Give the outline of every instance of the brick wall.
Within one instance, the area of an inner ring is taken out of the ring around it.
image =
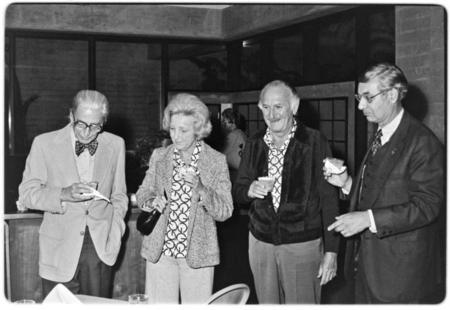
[[[446,118],[445,99],[446,86],[445,35],[445,9],[440,6],[396,6],[396,63],[404,71],[410,85],[410,91],[405,101],[405,108],[425,123],[437,136],[443,143],[445,139],[445,126]]]

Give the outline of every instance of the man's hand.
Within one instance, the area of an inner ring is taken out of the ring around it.
[[[66,201],[77,202],[89,200],[93,198],[93,196],[89,194],[92,192],[92,187],[87,184],[81,183],[73,183],[73,184],[69,186],[62,189],[61,194],[61,201]]]
[[[337,272],[337,254],[333,252],[326,252],[323,256],[319,269],[317,277],[322,279],[321,280],[320,285],[325,285],[335,277]]]
[[[253,181],[249,188],[248,193],[248,197],[251,198],[255,198],[264,199],[264,197],[268,194],[268,190],[264,183],[257,180],[256,180],[254,181]]]
[[[341,215],[336,217],[336,221],[329,226],[328,227],[328,231],[334,230],[340,233],[345,237],[349,237],[354,235],[370,227],[370,219],[369,215],[367,211],[356,211]]]

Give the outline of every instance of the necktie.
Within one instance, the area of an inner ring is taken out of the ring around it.
[[[382,146],[381,141],[382,134],[382,130],[378,129],[375,135],[370,148],[371,154],[371,156],[374,156],[379,148]],[[361,179],[359,188],[358,193],[358,203],[359,203],[361,199],[361,195],[363,187],[365,174],[366,167],[366,163],[367,157],[366,159],[363,163],[363,168],[361,175]]]
[[[88,149],[89,152],[92,157],[95,153],[98,146],[98,142],[95,138],[94,140],[90,142],[85,144],[80,142],[81,141],[76,141],[75,148],[75,152],[78,157],[85,149]]]
[[[381,141],[382,134],[382,130],[381,129],[377,129],[379,130],[377,131],[374,139],[372,143],[371,148],[372,156],[374,156],[379,148],[382,146]]]

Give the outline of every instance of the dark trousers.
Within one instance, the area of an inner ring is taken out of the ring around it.
[[[73,278],[68,282],[63,283],[72,293],[111,298],[112,276],[112,267],[107,265],[101,261],[96,252],[87,225],[79,261]],[[43,292],[44,297],[59,283],[42,278]]]
[[[355,283],[355,304],[370,304],[381,303],[375,299],[370,292],[370,290],[367,284],[364,273],[360,269],[356,272]]]

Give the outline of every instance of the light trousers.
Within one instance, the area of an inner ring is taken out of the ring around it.
[[[257,240],[250,231],[249,236],[249,257],[250,265],[254,278],[255,287],[258,300],[260,304],[319,304],[321,295],[320,278],[317,278],[319,268],[323,253],[321,239],[317,239],[310,241],[299,243],[275,245]]]
[[[146,293],[149,297],[149,303],[165,303],[178,304],[181,294],[181,303],[205,303],[212,294],[214,270],[214,267],[192,268],[187,265],[186,259],[169,257],[163,254],[156,264],[147,261],[146,266],[146,284],[145,289]]]

